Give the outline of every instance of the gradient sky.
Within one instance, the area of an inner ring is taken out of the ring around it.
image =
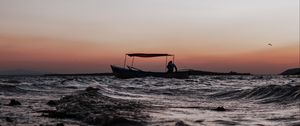
[[[109,64],[122,65],[125,53],[136,52],[164,52],[176,54],[176,62],[179,68],[186,69],[197,69],[224,72],[232,71],[262,74],[271,73],[279,73],[288,68],[298,66],[299,62],[299,0],[172,0],[58,0],[0,0],[0,70],[10,70],[21,69],[62,73],[110,72]],[[146,69],[164,70],[164,57],[156,59],[136,59],[136,66]],[[271,42],[274,46],[267,46]]]

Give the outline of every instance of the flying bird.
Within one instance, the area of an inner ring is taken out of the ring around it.
[[[267,45],[272,46],[272,44],[270,43]]]

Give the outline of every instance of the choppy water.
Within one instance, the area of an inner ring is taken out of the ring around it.
[[[62,122],[67,125],[88,125],[79,121],[68,119],[56,119],[43,117],[36,111],[48,109],[54,109],[45,104],[50,100],[55,100],[59,99],[63,96],[69,95],[79,90],[83,90],[88,87],[98,87],[100,93],[113,98],[130,99],[140,100],[146,103],[150,103],[155,106],[160,106],[164,108],[160,109],[154,109],[146,112],[150,115],[148,122],[151,125],[175,125],[176,122],[182,121],[190,125],[300,125],[300,78],[296,76],[193,76],[189,79],[174,79],[154,78],[150,77],[146,78],[120,79],[110,76],[94,77],[89,77],[4,77],[0,78],[0,124],[3,125],[53,125]],[[10,99],[15,99],[21,102],[22,106],[6,106]],[[229,111],[221,112],[214,111],[210,110],[222,105]],[[11,123],[5,120],[6,116],[11,118],[15,121]]]

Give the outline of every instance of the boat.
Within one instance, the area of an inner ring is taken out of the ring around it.
[[[144,71],[140,69],[134,67],[134,58],[136,57],[145,58],[162,57],[166,57],[166,64],[167,66],[168,57],[172,57],[172,60],[174,63],[175,59],[175,55],[171,54],[159,53],[128,53],[130,54],[125,54],[124,66],[122,67],[111,65],[111,68],[114,76],[118,78],[126,79],[131,78],[138,78],[151,76],[152,77],[172,78],[183,79],[185,79],[189,77],[189,73],[187,71],[183,71],[173,72],[172,73],[168,72],[158,72]],[[131,66],[128,66],[127,63],[127,57],[131,57],[132,59]]]

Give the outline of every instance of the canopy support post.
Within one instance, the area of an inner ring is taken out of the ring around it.
[[[124,69],[126,66],[127,54],[125,54],[124,65]]]
[[[132,59],[131,67],[133,67],[134,63],[134,56]]]
[[[168,56],[166,56],[165,67],[165,72],[167,72],[167,66],[168,60]]]

